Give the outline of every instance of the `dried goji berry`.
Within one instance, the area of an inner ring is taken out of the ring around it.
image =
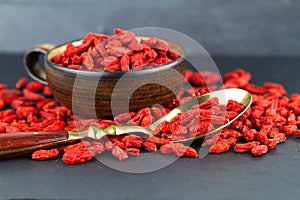
[[[133,156],[139,157],[140,155],[140,150],[136,148],[126,148],[125,151],[129,154]]]
[[[161,153],[165,154],[169,154],[174,152],[174,147],[173,143],[167,143],[169,144],[165,144],[160,147],[160,149]]]
[[[277,143],[278,143],[276,139],[269,139],[263,144],[267,145],[268,149],[272,149],[276,147]]]
[[[227,152],[230,148],[230,144],[222,142],[219,142],[211,146],[209,152],[212,153],[220,153]]]
[[[77,144],[71,145],[65,148],[64,151],[65,151],[63,155],[62,160],[67,164],[74,164],[86,162],[90,160],[94,157],[95,153],[87,149],[90,145],[90,143],[85,141],[86,142],[81,142]]]
[[[175,153],[178,157],[185,157],[183,156],[190,157],[198,157],[198,154],[194,148],[188,146],[184,146],[184,145],[180,143],[177,143],[173,145],[173,149]]]
[[[283,127],[283,131],[285,135],[290,135],[294,133],[297,129],[297,125],[284,125]]]
[[[244,105],[237,102],[233,100],[228,100],[228,103],[226,105],[226,110],[229,111],[241,112],[244,108]]]
[[[286,139],[286,137],[284,133],[278,133],[274,134],[273,140],[274,138],[277,142],[278,143],[284,142]]]
[[[221,133],[220,137],[226,139],[232,137],[239,139],[240,138],[244,135],[238,131],[231,129],[226,128],[228,129],[223,129]]]
[[[44,85],[40,83],[35,81],[32,81],[28,83],[26,87],[27,89],[33,91],[33,92],[42,91],[44,89]]]
[[[1,98],[0,100],[0,110],[4,108],[5,107],[5,103]]]
[[[20,96],[20,91],[13,89],[3,89],[1,90],[0,91],[0,96],[3,102],[8,104],[12,102],[13,100],[19,96]]]
[[[256,141],[251,141],[253,142],[249,142],[242,144],[236,144],[234,148],[234,152],[240,153],[244,152],[248,152],[254,147],[260,145],[260,142]]]
[[[247,131],[244,133],[244,139],[247,141],[253,141],[254,140],[257,133],[258,132],[254,129],[251,129]]]
[[[27,84],[27,78],[23,77],[21,78],[17,81],[16,85],[15,85],[17,89],[23,89]]]
[[[43,90],[43,94],[48,97],[51,97],[52,95],[52,93],[50,87],[46,86],[45,86]]]
[[[151,142],[144,141],[142,144],[143,149],[145,149],[147,151],[151,152],[155,152],[157,149],[156,144]]]
[[[121,161],[127,159],[128,157],[127,153],[125,152],[127,151],[125,151],[118,146],[114,146],[112,150],[112,155],[117,158]]]
[[[50,158],[54,158],[58,157],[59,153],[60,152],[56,149],[53,149],[49,150],[38,150],[33,153],[31,157],[33,158],[31,159],[40,160],[45,160]]]
[[[266,90],[264,87],[260,87],[252,84],[248,84],[243,88],[253,94],[264,94]]]
[[[111,150],[112,150],[114,145],[113,144],[111,141],[107,141],[106,143],[105,141],[105,146],[106,150],[110,151]]]
[[[217,145],[220,143],[226,143],[230,145],[231,146],[235,145],[237,141],[237,139],[233,137],[229,137],[231,138],[223,139],[221,138],[217,140],[216,146]]]
[[[255,156],[259,156],[264,154],[267,153],[268,149],[268,146],[264,145],[256,145],[258,146],[255,146],[251,149],[251,153]]]
[[[170,141],[164,139],[158,138],[160,137],[151,136],[145,139],[147,140],[145,141],[153,143],[159,147],[161,147],[163,145],[170,143]]]
[[[30,100],[34,100],[39,101],[44,99],[45,98],[41,95],[33,92],[28,89],[25,88],[23,91],[25,97]]]
[[[123,143],[125,143],[125,148],[129,148],[131,147],[136,148],[140,148],[142,146],[142,142],[143,142],[141,137],[134,135],[127,135],[129,136],[125,136],[122,140]]]

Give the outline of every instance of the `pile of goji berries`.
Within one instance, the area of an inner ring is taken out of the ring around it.
[[[83,40],[81,45],[75,46],[71,43],[68,44],[65,51],[60,55],[58,55],[53,58],[53,62],[59,65],[78,70],[83,70],[103,72],[104,71],[108,72],[123,71],[148,69],[170,63],[179,58],[179,55],[171,51],[165,42],[157,38],[141,39],[139,42],[134,33],[126,31],[116,28],[115,31],[116,35],[108,36],[108,35],[92,33],[87,34]]]
[[[4,133],[28,131],[49,131],[72,130],[83,130],[92,125],[105,128],[113,124],[125,124],[138,125],[146,127],[178,105],[195,97],[213,90],[225,88],[242,88],[252,93],[253,101],[251,107],[236,121],[227,128],[205,140],[202,146],[210,146],[210,153],[220,153],[228,151],[232,148],[236,153],[249,152],[256,156],[264,154],[286,140],[286,136],[293,135],[300,137],[300,131],[297,126],[300,122],[300,94],[293,94],[288,98],[282,85],[275,83],[265,83],[262,87],[250,84],[251,74],[241,69],[238,69],[224,76],[222,81],[214,72],[193,72],[187,69],[186,80],[194,87],[190,89],[182,90],[173,101],[165,107],[152,106],[142,109],[136,113],[132,112],[118,115],[114,120],[102,119],[89,119],[72,115],[71,111],[54,100],[48,87],[34,81],[27,83],[26,78],[21,78],[16,84],[16,89],[8,89],[5,84],[0,84],[0,133]],[[59,151],[63,151],[62,159],[67,164],[73,164],[85,162],[91,160],[94,156],[103,152],[109,152],[120,160],[124,160],[130,156],[140,156],[142,151],[154,152],[158,150],[164,154],[172,153],[179,157],[198,157],[197,151],[193,148],[180,143],[173,143],[172,140],[178,140],[200,135],[206,132],[236,116],[245,107],[233,101],[229,101],[227,105],[219,105],[217,99],[212,99],[201,104],[197,105],[185,112],[180,114],[170,122],[163,122],[156,128],[154,136],[143,138],[134,134],[107,137],[100,140],[88,139],[68,146],[50,150],[39,150],[32,154],[32,158],[40,160],[57,157]],[[218,86],[223,81],[225,85]]]

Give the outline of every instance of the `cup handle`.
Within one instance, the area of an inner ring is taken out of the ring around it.
[[[40,55],[46,55],[50,49],[52,49],[57,45],[48,43],[42,43],[44,44],[39,44],[34,46],[25,53],[23,60],[24,66],[27,73],[31,78],[45,85],[47,85],[46,76],[44,68],[45,67],[40,64]]]

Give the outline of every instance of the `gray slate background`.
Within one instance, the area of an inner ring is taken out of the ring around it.
[[[88,32],[99,32],[111,34],[114,27],[127,29],[152,26],[170,28],[186,34],[201,43],[208,52],[215,55],[236,56],[244,55],[259,56],[300,56],[300,1],[294,0],[188,0],[162,0],[158,1],[144,0],[100,0],[96,1],[88,0],[0,0],[0,52],[17,53],[22,53],[27,49],[38,43],[49,42],[59,44],[74,39],[81,38]]]

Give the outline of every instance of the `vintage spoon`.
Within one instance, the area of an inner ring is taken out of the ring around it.
[[[226,105],[229,100],[234,100],[244,105],[245,109],[237,116],[223,125],[218,127],[207,133],[199,136],[182,140],[177,140],[172,142],[189,142],[212,134],[218,132],[236,120],[248,109],[251,104],[252,100],[251,94],[243,89],[227,89],[215,91],[198,97],[191,100],[174,109],[173,110],[156,121],[150,126],[146,128],[139,126],[117,125],[112,125],[104,129],[99,128],[91,125],[87,130],[81,131],[66,131],[44,132],[28,132],[8,133],[0,134],[0,159],[3,158],[13,157],[26,154],[42,148],[47,148],[56,146],[86,137],[89,137],[99,139],[106,135],[119,135],[127,133],[142,133],[151,136],[157,125],[164,121],[170,121],[177,116],[178,113],[189,110],[192,106],[206,101],[214,97],[218,98],[220,104]]]

